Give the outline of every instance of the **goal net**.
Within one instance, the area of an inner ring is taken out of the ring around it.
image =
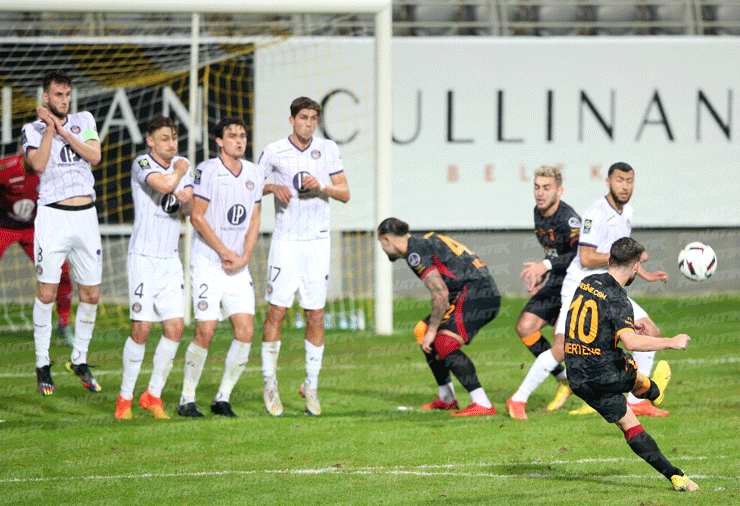
[[[21,125],[35,119],[35,107],[40,104],[40,79],[47,70],[64,69],[73,79],[71,112],[89,110],[96,120],[102,143],[102,161],[93,168],[98,196],[96,205],[103,238],[104,269],[97,325],[128,328],[129,318],[125,262],[133,218],[130,175],[133,158],[149,150],[145,141],[147,124],[157,115],[171,116],[179,126],[180,154],[191,158],[191,166],[218,155],[212,133],[214,125],[224,116],[239,116],[248,124],[247,160],[256,161],[265,145],[290,134],[289,104],[296,96],[307,95],[325,106],[317,136],[330,138],[338,142],[351,190],[357,187],[373,188],[375,171],[376,69],[373,13],[305,13],[178,14],[61,12],[8,13],[0,14],[0,78],[1,158],[16,154]],[[325,327],[362,330],[373,323],[373,202],[351,200],[346,206],[332,201],[332,269]],[[18,245],[12,245],[0,260],[0,330],[30,329],[35,288],[33,264]],[[263,201],[261,235],[250,264],[258,304],[257,317],[261,322],[265,309],[263,297],[267,280],[267,254],[274,217],[272,195]],[[189,272],[189,238],[183,235],[180,249],[185,270]],[[303,322],[295,304],[285,324],[301,327]]]

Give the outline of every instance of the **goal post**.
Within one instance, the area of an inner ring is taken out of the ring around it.
[[[373,37],[372,124],[371,170],[375,187],[373,209],[364,211],[372,217],[372,224],[347,225],[343,233],[358,231],[373,240],[375,225],[391,213],[391,0],[315,0],[309,3],[292,0],[225,0],[218,2],[167,0],[156,2],[140,0],[111,0],[100,4],[71,0],[44,2],[37,0],[5,0],[2,11],[8,13],[57,13],[60,19],[71,13],[83,13],[85,24],[62,30],[60,34],[0,34],[0,44],[28,44],[28,54],[41,60],[29,63],[29,78],[38,82],[44,69],[56,67],[55,59],[76,61],[78,68],[95,65],[95,70],[82,71],[83,78],[92,86],[107,85],[112,91],[124,79],[136,84],[138,111],[150,107],[162,113],[164,105],[156,104],[146,86],[159,86],[171,95],[165,102],[187,133],[187,154],[193,165],[209,157],[209,127],[220,119],[211,116],[238,110],[253,113],[254,98],[245,97],[252,82],[249,76],[242,81],[234,79],[226,63],[229,57],[245,59],[260,46],[268,46],[297,35],[309,38],[315,35],[311,31],[292,32],[283,26],[265,28],[269,33],[263,37],[257,30],[235,34],[217,26],[218,16],[265,15],[258,22],[270,23],[273,15],[364,15],[371,29],[362,34]],[[371,292],[375,333],[392,333],[392,268],[375,241],[361,240],[370,251],[368,258],[360,258],[372,274]],[[117,218],[103,227],[112,230],[124,229],[131,216],[130,203],[118,194],[128,179],[119,177],[105,183],[112,192],[102,204],[108,212],[117,205]],[[118,103],[120,117],[109,118],[107,123],[124,131],[131,108],[117,92],[102,93],[100,99]],[[140,16],[142,23],[102,28],[96,21],[102,14]],[[122,133],[112,128],[108,140],[121,158],[132,157],[132,146],[121,147],[123,137],[132,132]],[[29,85],[23,90],[12,88],[12,101],[24,101],[25,121],[32,121]],[[125,285],[125,271],[119,262],[111,268],[117,277],[110,282]],[[111,64],[138,52],[136,56],[114,75]],[[70,45],[92,45],[89,54],[71,54]],[[123,257],[124,266],[126,253],[122,243],[103,253]],[[176,34],[164,28],[173,14],[181,14],[172,23],[180,23]],[[286,129],[288,103],[276,104]],[[2,111],[5,118],[11,99],[3,88]],[[84,105],[89,98],[88,90],[74,90]],[[251,159],[256,159],[264,146],[254,143]],[[16,133],[18,120],[15,108],[12,127]],[[351,185],[353,180],[352,165],[346,164]],[[217,29],[204,30],[205,18]],[[187,57],[185,74],[181,69],[182,61],[173,60]],[[362,202],[350,202],[348,206],[368,206]],[[347,36],[356,35],[357,30],[347,28]],[[345,208],[335,208],[333,214],[341,214]],[[0,133],[11,127],[4,122]],[[172,98],[176,94],[182,99],[181,103]],[[7,156],[10,148],[6,147],[2,155]],[[96,116],[99,128],[103,119]],[[2,86],[13,79],[7,77]],[[182,26],[184,18],[189,26]]]

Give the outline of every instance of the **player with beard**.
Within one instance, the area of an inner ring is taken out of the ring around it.
[[[50,372],[51,361],[49,355],[52,308],[58,289],[62,267],[66,257],[73,268],[78,285],[80,302],[76,312],[74,344],[70,360],[65,367],[82,380],[83,387],[93,393],[102,390],[90,371],[86,360],[95,322],[102,275],[102,248],[95,202],[94,178],[90,167],[101,161],[101,147],[95,121],[89,112],[69,113],[71,94],[71,80],[64,71],[51,71],[44,76],[42,99],[45,105],[36,109],[39,120],[23,126],[21,144],[31,166],[40,178],[38,205],[34,226],[34,259],[37,276],[37,290],[33,313],[37,382],[38,391],[44,395],[52,395],[55,387]]]
[[[639,372],[634,360],[617,345],[620,341],[629,350],[646,352],[666,349],[685,350],[691,338],[687,334],[680,334],[668,339],[650,335],[646,326],[634,321],[633,306],[624,289],[639,274],[641,260],[644,256],[644,248],[630,237],[615,240],[610,247],[607,272],[588,275],[581,280],[568,307],[564,350],[569,379],[573,392],[610,423],[614,423],[621,429],[630,448],[670,481],[675,491],[695,491],[699,487],[668,461],[655,442],[638,421],[632,408],[628,406],[623,394],[627,392],[647,402],[657,405],[661,403],[670,377],[670,369],[665,361],[659,361],[653,379]]]
[[[580,218],[574,209],[560,199],[563,193],[562,174],[557,167],[542,166],[534,172],[534,193],[536,204],[534,211],[535,235],[545,251],[545,259],[539,262],[525,262],[520,277],[524,279],[528,291],[532,296],[525,306],[516,323],[516,329],[522,341],[535,357],[551,348],[550,342],[540,333],[541,329],[547,325],[554,326],[561,306],[560,294],[567,269],[577,252],[580,229]],[[570,393],[563,365],[559,365],[551,373],[559,383],[555,399],[546,407],[550,411],[561,408]],[[517,391],[507,402],[507,410],[510,416],[523,420],[527,418],[525,406],[529,396],[527,392]]]
[[[620,237],[628,237],[631,233],[634,211],[629,202],[633,192],[635,183],[634,169],[626,163],[619,162],[610,166],[606,181],[609,193],[592,204],[583,215],[580,233],[578,252],[568,268],[561,292],[561,306],[554,334],[552,349],[547,350],[539,355],[531,367],[520,389],[532,392],[541,384],[563,359],[563,342],[567,312],[574,293],[581,279],[591,274],[606,272],[611,244]],[[630,394],[628,401],[636,415],[667,416],[668,412],[657,408],[647,401],[639,399]],[[636,323],[646,328],[648,335],[659,336],[661,332],[644,310],[631,299]],[[634,358],[641,373],[648,377],[653,366],[655,351],[649,352],[635,352]],[[636,274],[648,281],[667,281],[668,277],[664,271],[646,272],[640,264],[648,260],[648,254],[644,252]],[[571,414],[581,414],[592,413],[593,409],[586,404],[571,412]]]

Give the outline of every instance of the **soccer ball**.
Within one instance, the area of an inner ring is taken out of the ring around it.
[[[684,247],[679,253],[678,258],[678,267],[681,273],[687,278],[694,281],[701,281],[707,279],[716,271],[717,265],[717,260],[714,250],[709,246],[700,242],[691,242]]]

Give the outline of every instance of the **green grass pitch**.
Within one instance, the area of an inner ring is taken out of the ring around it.
[[[514,333],[514,324],[525,299],[505,299],[501,314],[464,349],[475,362],[482,383],[498,412],[496,416],[456,418],[445,412],[424,412],[418,406],[436,398],[437,388],[410,331],[428,311],[428,301],[396,300],[396,335],[379,337],[368,332],[328,331],[319,391],[323,410],[321,417],[306,417],[297,390],[305,374],[302,332],[285,330],[278,377],[286,415],[274,419],[264,411],[261,395],[259,324],[249,363],[231,398],[238,419],[213,418],[207,408],[219,384],[230,339],[229,324],[220,323],[198,390],[198,402],[207,417],[195,420],[179,418],[174,409],[181,388],[184,350],[193,335],[188,328],[163,395],[165,408],[173,420],[156,420],[136,406],[131,422],[112,418],[120,384],[121,350],[129,329],[97,329],[88,358],[104,391],[94,395],[83,389],[78,379],[63,370],[70,350],[54,341],[51,352],[57,393],[45,398],[36,392],[31,332],[0,334],[0,504],[171,505],[293,504],[493,505],[707,505],[740,505],[740,295],[718,295],[704,298],[638,300],[667,336],[686,331],[693,338],[688,351],[660,351],[657,358],[668,360],[674,372],[663,407],[671,412],[668,418],[640,418],[643,425],[671,461],[695,479],[702,489],[689,495],[672,492],[669,482],[631,452],[619,430],[595,415],[576,417],[566,413],[581,403],[572,397],[561,411],[549,413],[544,410],[556,387],[551,378],[529,399],[527,422],[505,416],[505,402],[519,385],[533,359]],[[158,331],[152,334],[135,394],[137,400],[148,384],[152,353],[159,338]],[[461,404],[468,405],[470,396],[455,382]]]

